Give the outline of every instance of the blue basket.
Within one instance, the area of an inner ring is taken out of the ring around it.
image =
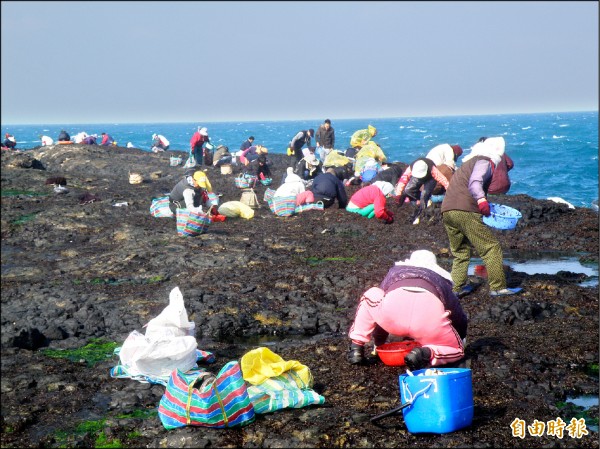
[[[449,433],[471,425],[474,413],[473,402],[471,369],[458,368],[434,368],[444,374],[434,375],[425,375],[426,369],[415,371],[412,377],[405,373],[399,376],[401,403],[404,404],[412,400],[412,404],[402,410],[407,430],[411,433],[434,433],[438,434]]]
[[[483,217],[483,222],[487,225],[496,229],[505,230],[509,230],[515,228],[519,219],[522,218],[522,214],[517,210],[508,206],[498,204],[494,203],[490,203],[490,217]]]

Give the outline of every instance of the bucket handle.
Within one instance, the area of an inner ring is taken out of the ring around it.
[[[413,404],[417,397],[423,394],[432,386],[434,382],[432,380],[428,385],[419,391],[413,396],[408,388],[408,384],[406,387],[411,397],[407,402],[391,410],[384,413],[371,418],[370,421],[374,424],[380,420],[386,417],[398,414],[398,412],[407,407]]]

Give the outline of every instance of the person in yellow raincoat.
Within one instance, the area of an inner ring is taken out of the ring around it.
[[[356,148],[361,148],[370,141],[370,139],[377,135],[377,130],[373,125],[368,125],[368,128],[355,131],[351,137],[350,142],[350,146]]]

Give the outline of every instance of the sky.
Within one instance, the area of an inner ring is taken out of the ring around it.
[[[597,1],[422,2],[220,1],[52,2],[1,1],[1,124],[112,123],[290,120],[475,115],[598,110],[599,11]]]

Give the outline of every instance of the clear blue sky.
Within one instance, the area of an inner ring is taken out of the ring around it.
[[[1,1],[1,114],[3,124],[231,121],[284,120],[430,116],[598,110],[598,3],[594,1],[472,2],[292,2],[171,2],[55,2]]]

